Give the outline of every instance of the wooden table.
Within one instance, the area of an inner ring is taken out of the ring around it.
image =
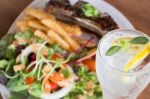
[[[137,29],[141,31],[150,35],[150,30],[149,32],[150,24],[150,12],[149,7],[150,9],[150,4],[149,0],[116,0],[105,0],[120,10],[132,23],[135,27]],[[8,32],[7,31],[15,19],[19,14],[32,0],[0,0],[0,36],[1,36]],[[138,99],[150,99],[150,87],[149,85],[139,97]]]

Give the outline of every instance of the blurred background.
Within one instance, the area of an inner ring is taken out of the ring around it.
[[[150,4],[149,0],[104,0],[109,3],[115,7],[123,13],[129,20],[134,26],[136,29],[141,31],[149,35],[150,35]],[[0,37],[2,36],[6,33],[13,22],[19,14],[29,3],[33,1],[34,0],[0,0]],[[149,85],[139,97],[138,99],[150,99],[150,94],[149,96],[150,91],[150,87]]]

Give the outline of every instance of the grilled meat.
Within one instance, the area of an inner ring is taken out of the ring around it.
[[[101,37],[102,36],[109,31],[113,30],[118,28],[118,26],[115,22],[111,17],[111,16],[106,13],[102,13],[98,16],[100,17],[89,17],[85,16],[82,10],[81,9],[83,6],[84,5],[89,3],[80,0],[74,5],[72,6],[69,1],[70,0],[51,0],[47,3],[47,7],[46,8],[48,12],[53,13],[56,17],[57,18],[62,21],[71,23],[76,24],[77,24],[83,28],[84,28],[97,34]]]

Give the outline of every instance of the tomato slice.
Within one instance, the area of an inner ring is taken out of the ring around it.
[[[52,58],[54,59],[52,60],[57,60],[57,58],[62,58],[62,56],[58,54],[54,53]]]
[[[95,60],[91,59],[87,59],[81,62],[90,70],[88,71],[95,71],[96,70],[95,65],[96,67]]]
[[[33,83],[34,83],[35,79],[34,77],[27,77],[25,80],[26,84],[29,85]]]
[[[58,87],[59,86],[55,83],[51,82],[50,84],[51,86],[51,90],[56,90]]]
[[[59,82],[64,80],[65,79],[63,75],[59,73],[55,73],[51,76],[50,77],[49,79],[53,82],[57,84]]]

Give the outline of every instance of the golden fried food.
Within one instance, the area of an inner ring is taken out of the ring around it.
[[[40,20],[46,18],[54,19],[55,17],[54,16],[47,13],[43,10],[42,9],[30,8],[25,11],[26,14],[31,16],[35,18]]]
[[[66,50],[70,50],[70,48],[67,42],[62,39],[58,34],[51,30],[49,30],[47,34],[49,38],[53,40],[54,42],[58,44],[63,48]]]
[[[39,30],[46,32],[48,31],[48,28],[39,22],[40,21],[34,20],[30,20],[27,22],[29,27]]]
[[[76,50],[80,48],[79,44],[74,40],[70,37],[69,37],[68,33],[64,30],[56,20],[46,19],[42,19],[41,22],[42,23],[46,26],[50,28],[52,30],[59,34],[70,46],[72,50]]]
[[[51,44],[53,44],[54,40],[53,42],[51,38],[50,40],[49,38],[46,34],[39,30],[36,30],[34,33],[34,35],[45,40],[46,41]]]
[[[64,23],[60,21],[58,21],[59,25],[70,35],[68,36],[81,36],[82,32],[81,33],[81,28],[77,25],[72,24]]]
[[[48,13],[41,9],[34,8],[30,8],[25,11],[26,16],[20,21],[17,22],[17,27],[23,32],[29,29],[32,29],[36,32],[33,34],[47,41],[51,44],[56,44],[56,43],[60,45],[63,49],[70,50],[70,51],[72,50],[74,51],[80,48],[80,45],[73,39],[70,37],[77,36],[81,36],[82,33],[80,27],[77,25],[70,24],[61,22],[62,21],[56,20],[56,19],[54,15]],[[48,34],[45,34],[46,33]]]
[[[35,20],[35,18],[29,15],[25,15],[22,20],[27,21],[31,20]]]
[[[28,21],[20,21],[16,22],[16,25],[18,29],[22,32],[24,32],[28,30],[29,28],[27,22]]]

